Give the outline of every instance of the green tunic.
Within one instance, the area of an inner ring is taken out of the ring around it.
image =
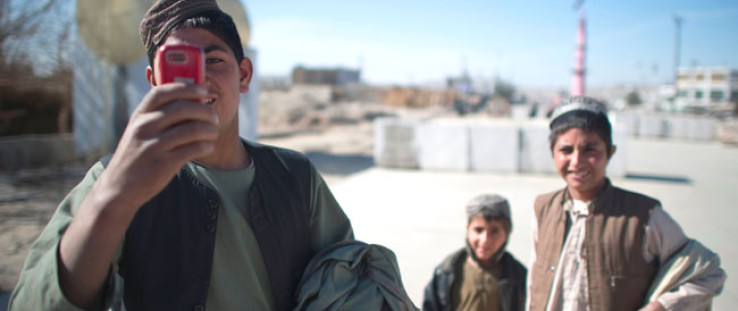
[[[451,294],[455,296],[453,300],[455,305],[452,309],[459,311],[471,311],[482,310],[495,311],[500,310],[500,295],[498,291],[498,279],[501,273],[501,266],[497,266],[492,270],[483,269],[469,260],[465,260],[462,268],[462,272],[458,283],[460,288]]]
[[[207,306],[207,310],[274,310],[275,306],[269,279],[256,238],[245,218],[249,207],[244,193],[254,184],[255,166],[239,170],[223,171],[212,169],[193,163],[187,163],[186,168],[202,183],[214,189],[220,194],[223,204],[219,212],[213,263]],[[62,293],[59,284],[57,254],[60,239],[90,189],[104,169],[101,163],[97,163],[88,172],[84,179],[64,199],[41,235],[32,247],[10,301],[10,310],[81,310],[70,303]],[[310,207],[310,241],[316,252],[338,241],[353,238],[353,232],[349,221],[319,174],[313,174],[312,200]],[[120,251],[112,265],[105,297],[109,300],[113,295],[114,276],[118,269]]]

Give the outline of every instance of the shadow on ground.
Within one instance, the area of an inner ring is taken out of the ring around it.
[[[628,179],[632,179],[650,181],[665,182],[670,183],[685,184],[689,185],[693,182],[688,177],[682,176],[674,176],[664,175],[637,173],[627,173],[625,177]]]
[[[308,151],[305,154],[322,174],[331,175],[348,176],[370,168],[374,166],[373,157],[361,154],[333,154],[316,151]]]

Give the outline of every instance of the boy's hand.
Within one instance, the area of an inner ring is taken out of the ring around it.
[[[133,113],[110,162],[100,178],[98,188],[106,192],[106,197],[136,209],[160,192],[186,162],[212,152],[218,133],[217,116],[213,108],[197,103],[207,95],[207,89],[199,85],[188,85],[180,83],[172,83],[153,88],[145,97],[140,105]]]

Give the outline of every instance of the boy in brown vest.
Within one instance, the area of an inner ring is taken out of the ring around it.
[[[433,277],[425,289],[423,305],[423,311],[473,311],[478,310],[501,311],[522,311],[524,307],[527,269],[505,249],[512,227],[512,220],[508,202],[503,196],[486,194],[475,197],[466,205],[467,223],[467,235],[465,247],[449,255],[434,271]]]
[[[142,40],[147,49],[151,66],[145,72],[152,87],[132,115],[113,156],[95,164],[84,179],[63,201],[32,248],[10,302],[10,310],[103,310],[118,302],[120,292],[127,310],[291,310],[294,306],[294,291],[310,258],[325,247],[353,237],[350,223],[323,180],[307,158],[296,152],[242,140],[238,134],[239,94],[248,92],[253,70],[251,61],[244,56],[242,43],[232,18],[219,8],[215,0],[158,0],[147,13],[140,26]],[[196,46],[205,52],[204,84],[164,83],[157,64],[163,60],[155,52],[162,46],[177,44]]]
[[[555,110],[550,125],[550,146],[557,170],[567,185],[564,189],[538,196],[535,203],[534,247],[529,285],[529,310],[543,311],[578,310],[701,310],[708,306],[713,296],[720,293],[725,277],[716,255],[705,248],[701,249],[713,265],[690,276],[685,283],[663,285],[670,289],[654,294],[653,289],[661,275],[672,267],[673,258],[694,256],[695,252],[685,254],[695,242],[687,238],[680,227],[664,210],[656,199],[613,186],[605,174],[606,167],[615,150],[611,137],[611,125],[607,117],[605,105],[593,99],[585,97],[572,97]]]

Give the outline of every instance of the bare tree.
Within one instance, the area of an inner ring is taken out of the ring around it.
[[[0,124],[0,135],[13,135],[31,133],[67,132],[71,129],[71,82],[72,78],[69,59],[71,36],[74,14],[74,0],[0,0]]]
[[[44,0],[38,1],[16,0],[0,0],[0,65],[4,67],[15,65],[30,64],[32,60],[35,66],[46,66],[46,71],[51,72],[55,71],[57,66],[64,64],[64,52],[68,47],[70,29],[72,24],[73,12],[71,12],[73,5],[73,0]]]

